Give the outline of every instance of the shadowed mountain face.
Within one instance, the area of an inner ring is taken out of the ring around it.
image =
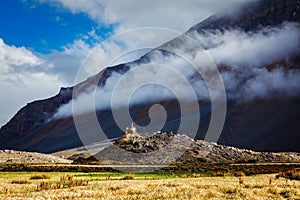
[[[223,131],[219,140],[220,144],[261,151],[300,151],[300,114],[300,95],[280,95],[270,98],[252,98],[245,101],[238,94],[236,98],[228,98],[226,119]],[[0,149],[11,149],[44,152],[52,152],[82,146],[82,143],[77,133],[72,117],[58,118],[52,118],[60,107],[70,102],[74,88],[62,88],[59,94],[51,98],[30,103],[24,107],[5,125],[0,129]],[[246,33],[254,33],[265,27],[277,27],[287,22],[300,22],[299,0],[261,0],[243,6],[240,10],[232,14],[215,15],[192,27],[186,34],[192,37],[195,33],[199,34],[217,30],[221,32],[238,28]],[[177,100],[168,99],[146,103],[141,103],[130,107],[131,115],[137,124],[142,125],[149,123],[149,109],[152,103],[160,103],[167,111],[167,121],[162,130],[166,132],[177,132],[181,117],[180,106]],[[96,84],[100,87],[104,87],[108,79],[114,74],[126,74],[132,65],[150,62],[153,51],[134,62],[108,68],[74,87],[83,91],[92,84]],[[122,136],[122,130],[115,124],[111,109],[100,109],[97,113],[98,121],[109,139]],[[267,64],[266,69],[270,71],[282,68],[287,74],[289,70],[300,70],[300,59],[299,55],[292,54],[288,58],[276,60]],[[210,120],[210,101],[204,100],[199,100],[201,118],[196,138],[204,139]],[[161,45],[176,48],[185,43],[180,37]],[[86,131],[89,132],[91,115],[81,115],[81,126],[86,127]],[[217,65],[219,70],[224,72],[232,70],[227,63]]]

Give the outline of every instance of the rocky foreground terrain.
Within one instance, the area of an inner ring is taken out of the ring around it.
[[[138,164],[145,165],[178,163],[179,164],[216,163],[300,163],[300,153],[295,153],[287,152],[281,153],[261,152],[257,152],[249,150],[236,148],[205,141],[192,139],[185,135],[158,132],[145,135],[133,135],[129,137],[123,137],[114,141],[113,143],[99,152],[92,156],[87,157],[81,149],[80,154],[74,155],[72,157],[75,163],[90,164],[114,164],[118,165],[123,164]],[[179,159],[174,160],[173,157]]]
[[[26,152],[10,150],[0,150],[0,163],[8,163],[6,164],[13,163],[70,163],[73,161],[66,159],[51,155],[38,153],[34,152]]]

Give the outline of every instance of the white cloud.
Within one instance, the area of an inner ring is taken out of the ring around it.
[[[250,32],[246,33],[241,30],[227,30],[223,32],[218,31],[212,32],[208,31],[203,35],[196,35],[197,40],[204,46],[217,64],[225,64],[232,67],[237,66],[260,67],[273,63],[275,61],[281,60],[286,58],[292,54],[300,53],[300,29],[299,24],[293,23],[285,23],[281,27],[269,28],[264,28],[258,32]]]
[[[8,46],[4,43],[3,39],[0,38],[0,62],[3,67],[1,67],[1,73],[6,72],[9,70],[9,66],[16,66],[16,67],[20,66],[24,66],[33,67],[38,65],[44,62],[32,54],[32,52],[28,51],[26,48],[22,47],[18,48],[13,46]]]
[[[115,0],[92,0],[88,1],[84,0],[56,0],[55,2],[68,9],[73,13],[85,13],[92,19],[96,21],[100,24],[118,24],[118,30],[127,30],[131,28],[152,27],[170,28],[179,31],[185,31],[192,26],[218,11],[227,10],[227,9],[233,11],[237,4],[256,0],[227,0],[226,2],[219,0],[189,0],[185,1],[179,0],[163,0],[165,1],[155,0],[150,1],[130,0],[123,1]]]
[[[63,1],[58,0],[57,2],[59,2],[65,7],[69,9],[70,9],[71,12],[75,14],[75,13],[79,13],[79,12],[88,14],[88,16],[92,19],[97,21],[101,21],[102,16],[101,18],[102,8],[101,3],[97,0],[91,0],[87,1],[83,0],[61,0]]]
[[[34,100],[48,97],[58,92],[60,87],[65,84],[58,76],[50,74],[45,71],[47,67],[45,61],[35,55],[29,50],[24,47],[20,47],[10,46],[4,43],[5,42],[0,38],[0,97],[1,95],[0,104],[0,108],[1,112],[0,117],[0,126],[7,122],[21,107]],[[42,69],[41,66],[45,66]]]
[[[274,97],[279,95],[286,96],[286,95],[293,96],[298,96],[300,92],[299,84],[300,82],[300,70],[293,70],[285,71],[281,69],[276,69],[272,71],[269,71],[265,69],[256,69],[256,77],[246,82],[245,88],[246,100],[252,99],[258,97],[266,99],[270,99]]]
[[[89,53],[91,51],[92,47],[88,45],[84,40],[79,39],[71,43],[64,46],[61,51],[54,50],[50,53],[52,54],[41,55],[41,56],[45,61],[46,62],[50,72],[57,75],[58,76],[69,86],[73,85],[77,71],[80,67],[81,64]]]

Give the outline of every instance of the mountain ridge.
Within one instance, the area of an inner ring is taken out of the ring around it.
[[[227,120],[222,134],[219,143],[239,147],[262,151],[300,151],[300,148],[297,141],[300,141],[300,137],[298,133],[300,120],[297,114],[300,112],[299,97],[284,97],[276,100],[256,100],[244,103],[232,101],[228,100],[228,107]],[[83,145],[76,131],[72,117],[48,121],[57,111],[59,107],[69,102],[72,98],[72,92],[75,87],[82,87],[83,89],[91,83],[100,80],[97,84],[102,87],[113,72],[121,73],[126,73],[129,69],[128,63],[106,68],[93,77],[75,86],[67,88],[62,88],[58,94],[48,99],[35,101],[26,105],[6,124],[0,128],[0,149],[5,149],[30,150],[42,152],[53,152]],[[300,11],[296,10],[300,2],[296,0],[279,0],[269,1],[261,0],[254,5],[239,13],[236,17],[213,16],[194,26],[185,34],[189,35],[195,31],[199,32],[207,30],[223,30],[237,27],[249,31],[254,31],[258,28],[264,26],[278,26],[286,21],[300,22]],[[105,131],[113,130],[110,137],[114,137],[121,134],[121,130],[111,123],[113,119],[110,110],[103,110],[97,112],[99,123],[109,124],[104,126]],[[198,133],[197,138],[203,138],[204,132],[210,117],[210,112],[203,114],[202,128]],[[175,101],[171,100],[168,102],[159,102],[164,104],[170,113],[177,113],[178,107]],[[137,106],[137,116],[146,116],[147,111],[142,111],[146,106]],[[176,38],[162,45],[167,45],[171,47],[180,43],[180,39]],[[299,70],[299,56],[295,56],[295,63],[287,64],[289,68],[292,66]],[[132,63],[147,62],[149,57],[149,53]],[[255,114],[260,112],[257,107],[261,108],[262,115],[266,117],[259,117],[260,120],[255,120]],[[272,109],[280,108],[280,112],[273,115]],[[172,130],[173,124],[169,124],[166,130]],[[209,102],[199,102],[200,105],[205,105]],[[258,138],[263,138],[258,145],[257,142]],[[253,130],[253,125],[258,127],[258,130]],[[141,118],[136,121],[145,121],[145,118]],[[177,115],[173,114],[173,119],[176,119]],[[289,133],[289,137],[285,137],[286,133]],[[274,134],[274,130],[279,133]],[[269,124],[264,122],[269,121]]]

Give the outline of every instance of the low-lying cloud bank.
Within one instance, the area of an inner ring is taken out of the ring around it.
[[[195,52],[190,52],[186,50],[190,48],[189,42],[183,43],[187,46],[181,46],[180,49],[186,49],[179,56],[163,53],[160,51],[155,51],[150,54],[150,63],[136,66],[131,66],[131,70],[123,75],[114,72],[107,80],[105,86],[97,89],[96,93],[84,93],[72,101],[76,101],[76,114],[80,114],[94,110],[108,109],[112,106],[125,106],[157,100],[170,99],[179,96],[188,101],[187,90],[191,86],[197,96],[198,100],[208,100],[210,97],[205,82],[199,75],[199,71],[208,71],[213,67],[214,63],[218,66],[227,92],[227,98],[246,101],[256,98],[273,98],[285,95],[291,95],[298,96],[300,93],[300,70],[294,66],[291,66],[295,69],[284,69],[281,63],[287,62],[291,55],[299,55],[300,51],[300,26],[296,23],[285,23],[278,27],[274,27],[264,28],[259,31],[253,32],[244,32],[238,29],[219,31],[205,31],[200,34],[196,32],[190,34],[191,37],[201,44],[205,50],[199,49]],[[72,115],[72,102],[62,106],[55,115],[56,119]],[[115,85],[122,79],[121,90],[116,91],[118,100],[113,102],[117,105],[111,105],[111,100]],[[161,87],[162,83],[173,86],[171,88]],[[272,69],[268,66],[275,63],[279,63]],[[132,88],[138,89],[131,97]],[[143,84],[146,79],[149,83],[145,86]],[[187,86],[185,80],[188,80],[190,85]],[[177,91],[177,93],[172,94],[172,91]],[[188,62],[196,64],[193,66]],[[143,71],[136,69],[143,68]],[[131,96],[129,103],[128,96]]]
[[[288,62],[291,56],[299,55],[300,51],[300,27],[298,23],[283,23],[280,27],[264,28],[257,32],[246,33],[240,30],[229,30],[222,32],[218,31],[212,32],[208,31],[200,35],[194,34],[198,41],[202,44],[214,61],[219,66],[226,66],[226,70],[222,71],[222,76],[227,92],[229,98],[239,97],[245,100],[250,100],[256,97],[265,98],[271,98],[280,95],[299,95],[300,87],[297,86],[300,81],[300,73],[299,68],[294,70],[288,69],[283,70],[282,62]],[[270,65],[278,63],[275,70],[271,70]]]
[[[195,37],[211,56],[216,64],[224,64],[233,68],[238,68],[247,67],[251,68],[264,67],[267,65],[271,64],[275,61],[288,58],[292,54],[299,53],[300,49],[299,32],[300,32],[298,23],[285,23],[278,27],[264,28],[257,32],[245,32],[239,29],[220,31],[206,31],[202,34],[194,33],[193,37]]]

